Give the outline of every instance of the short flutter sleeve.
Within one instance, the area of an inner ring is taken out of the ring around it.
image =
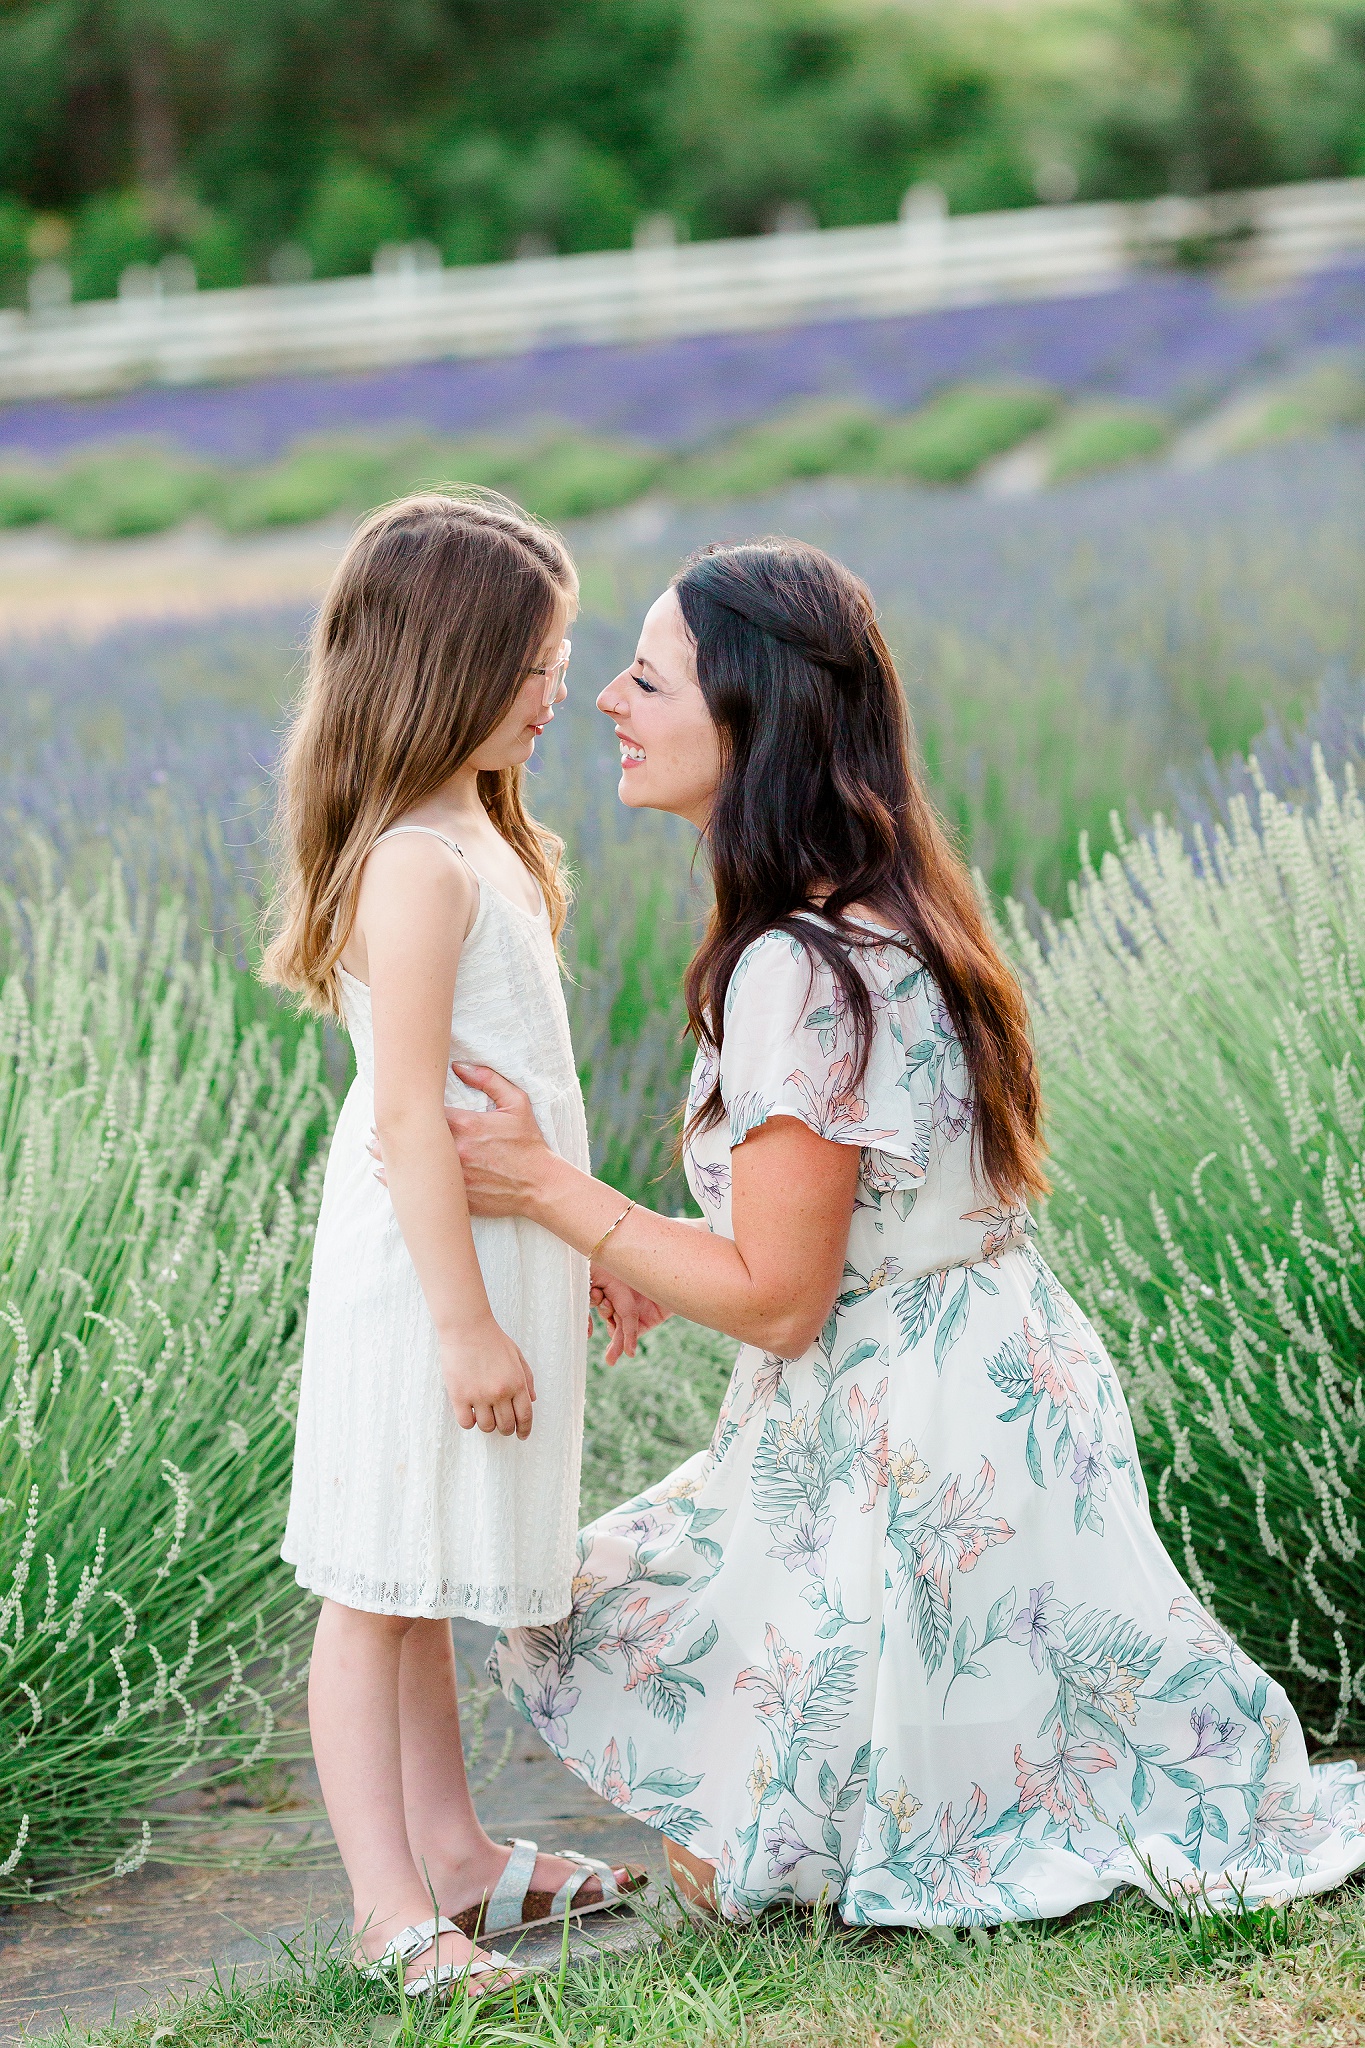
[[[774,1115],[796,1116],[819,1136],[865,1150],[864,1179],[886,1191],[920,1185],[926,1176],[944,1067],[957,1040],[933,1031],[932,985],[917,962],[894,944],[853,953],[854,964],[867,982],[873,1010],[873,1038],[864,1075],[856,1080],[854,1016],[831,971],[801,944],[783,933],[769,932],[743,953],[728,987],[719,1079],[733,1147]],[[971,1113],[964,1099],[952,1107]]]

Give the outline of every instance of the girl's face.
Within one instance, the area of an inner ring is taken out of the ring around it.
[[[654,602],[644,620],[634,663],[603,690],[596,701],[599,709],[612,720],[621,749],[620,801],[629,807],[657,809],[675,814],[704,830],[721,776],[722,750],[719,732],[707,708],[697,678],[695,651],[675,592],[671,587]]]
[[[554,706],[564,700],[567,694],[565,675],[567,664],[565,630],[570,621],[570,608],[567,602],[559,609],[554,623],[537,652],[535,660],[505,716],[468,759],[476,770],[494,771],[524,763],[532,755],[537,739],[554,716]]]

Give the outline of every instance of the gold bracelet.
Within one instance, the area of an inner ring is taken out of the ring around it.
[[[632,1198],[587,1254],[590,1261],[596,1259],[602,1248],[613,1233],[637,1205]]]

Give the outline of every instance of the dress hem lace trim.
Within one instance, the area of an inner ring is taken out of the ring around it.
[[[542,1625],[564,1618],[571,1612],[571,1592],[567,1579],[562,1589],[520,1589],[483,1586],[467,1582],[412,1585],[334,1574],[285,1557],[284,1562],[294,1563],[297,1583],[307,1591],[360,1611],[398,1615],[415,1618],[465,1619],[505,1628]]]

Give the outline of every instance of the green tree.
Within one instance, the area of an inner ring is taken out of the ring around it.
[[[23,305],[30,266],[29,241],[32,225],[32,217],[28,209],[16,201],[0,196],[0,307]]]
[[[136,214],[163,248],[185,249],[206,283],[262,273],[276,244],[306,238],[321,270],[356,268],[379,239],[418,233],[438,241],[449,260],[492,260],[528,241],[571,250],[623,244],[641,213],[669,210],[696,236],[759,230],[802,208],[825,225],[892,219],[908,184],[931,178],[959,210],[1032,202],[1039,165],[1064,159],[1079,172],[1085,196],[1123,196],[1355,170],[1365,156],[1365,0],[1038,0],[1029,8],[994,0],[950,8],[883,0],[236,0],[229,10],[203,0],[7,0],[0,8],[0,189],[28,208],[80,217],[86,275],[110,278],[119,221],[131,244]]]
[[[71,255],[73,294],[80,299],[108,298],[116,294],[124,268],[136,263],[154,264],[164,251],[163,236],[143,193],[136,190],[96,195],[78,213]]]
[[[345,275],[368,270],[375,252],[382,244],[406,241],[412,234],[412,212],[404,194],[392,179],[355,162],[330,165],[317,185],[301,226],[300,238],[312,257],[316,274],[325,277]]]

